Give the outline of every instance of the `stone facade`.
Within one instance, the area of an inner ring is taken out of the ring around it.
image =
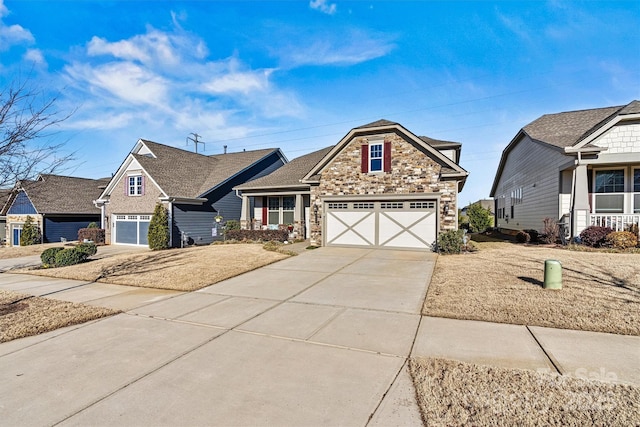
[[[19,215],[6,215],[6,231],[7,245],[19,245],[19,242],[13,242],[13,238],[12,225],[23,225],[26,220],[27,216],[31,216],[33,223],[37,225],[41,233],[43,230],[43,219],[41,214],[21,214]]]
[[[144,194],[137,196],[132,196],[126,195],[124,189],[125,181],[128,177],[126,174],[117,182],[110,196],[109,201],[105,206],[106,210],[105,215],[106,222],[105,227],[105,234],[106,242],[111,242],[112,215],[117,214],[145,214],[152,215],[154,211],[155,206],[163,195],[160,189],[143,173],[139,174],[144,176],[145,185]]]
[[[320,245],[322,241],[322,198],[326,196],[361,195],[380,195],[427,194],[439,195],[440,199],[439,213],[440,217],[440,230],[457,229],[457,180],[445,181],[440,179],[441,165],[415,146],[395,133],[387,133],[382,135],[356,137],[345,146],[323,170],[319,185],[311,186],[311,239],[313,244]],[[391,144],[391,171],[387,173],[361,173],[361,146],[372,140],[379,141],[382,137]],[[318,207],[317,219],[313,214],[314,205]]]

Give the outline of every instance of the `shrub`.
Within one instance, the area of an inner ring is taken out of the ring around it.
[[[606,244],[606,236],[613,232],[612,228],[607,227],[597,226],[589,226],[582,231],[579,236],[583,244],[592,247],[600,247]]]
[[[519,231],[516,235],[516,241],[519,243],[529,243],[531,239],[530,234],[524,231]]]
[[[626,249],[634,247],[638,244],[638,239],[637,235],[631,232],[627,231],[621,231],[617,232],[612,232],[607,235],[605,239],[606,241],[606,245],[616,249]]]
[[[549,244],[553,244],[557,242],[559,235],[559,227],[557,223],[554,219],[548,217],[543,220],[543,234],[542,239],[545,243]]]
[[[67,248],[60,251],[56,253],[55,258],[55,266],[58,267],[68,266],[78,264],[85,261],[87,257],[86,253],[83,252],[74,247],[75,248]]]
[[[41,237],[40,229],[37,224],[33,222],[33,218],[29,215],[27,215],[25,222],[23,225],[22,230],[20,236],[20,246],[26,246],[40,243]]]
[[[96,222],[90,222],[87,226],[86,228],[99,228]]]
[[[166,208],[161,203],[157,203],[155,207],[154,212],[149,225],[148,234],[148,244],[150,249],[155,250],[167,249],[169,246],[169,233],[168,214]]]
[[[469,221],[469,227],[472,232],[479,233],[483,232],[489,228],[493,225],[493,215],[489,209],[483,208],[479,202],[477,202],[470,205],[467,209],[467,214]]]
[[[240,222],[236,220],[228,220],[225,224],[225,230],[239,230],[240,228]]]
[[[464,245],[464,239],[463,241],[464,231],[462,230],[450,230],[440,234],[439,237],[437,247],[438,252],[442,254],[458,254],[462,252]]]
[[[97,246],[93,243],[79,243],[75,248],[76,250],[86,254],[88,258],[89,257],[95,255],[97,252]]]
[[[105,230],[100,228],[83,228],[78,230],[78,242],[84,242],[86,238],[86,240],[93,242],[98,245],[103,245],[105,242]]]
[[[283,242],[288,240],[289,234],[287,230],[227,230],[226,234],[226,238],[229,239],[241,241],[245,240],[256,241],[278,241]]]
[[[55,267],[55,258],[57,253],[65,249],[61,247],[52,247],[54,248],[49,248],[43,251],[40,257],[43,265],[45,267]]]
[[[533,229],[528,229],[526,230],[522,230],[525,232],[530,236],[530,242],[533,243],[538,243],[540,240],[540,234],[537,230]]]

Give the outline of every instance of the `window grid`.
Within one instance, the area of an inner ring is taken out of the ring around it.
[[[369,160],[370,164],[369,171],[373,172],[377,172],[382,171],[383,155],[383,144],[370,144],[370,155]]]
[[[435,202],[410,202],[410,209],[434,209],[435,207]]]
[[[374,207],[374,203],[353,203],[353,209],[373,209]]]
[[[620,193],[624,192],[624,170],[602,170],[600,171],[596,171],[595,175],[595,193]]]
[[[128,188],[129,186],[128,194],[131,195],[142,195],[142,176],[129,176],[128,179]]]
[[[381,204],[381,208],[384,209],[401,209],[404,207],[404,203],[402,202],[382,202]]]
[[[346,209],[348,208],[348,204],[346,203],[328,203],[328,208],[331,209]]]

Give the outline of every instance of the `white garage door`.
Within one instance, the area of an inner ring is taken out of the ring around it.
[[[148,237],[147,237],[151,215],[115,215],[113,223],[114,225],[115,244],[145,245],[144,246],[148,245]]]
[[[437,229],[437,200],[417,200],[401,201],[359,201],[329,202],[325,203],[325,245],[330,246],[340,246],[415,249],[421,250],[432,249],[436,239]]]

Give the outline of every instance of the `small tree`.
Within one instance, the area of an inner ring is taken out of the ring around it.
[[[168,214],[166,208],[161,203],[157,203],[149,225],[148,234],[148,240],[149,248],[153,250],[167,249],[169,246],[169,233]]]
[[[26,220],[22,228],[20,236],[20,246],[26,246],[40,243],[40,231],[37,223],[33,223],[33,218],[29,215],[27,215]]]
[[[469,222],[470,231],[478,233],[483,232],[487,229],[493,225],[492,216],[491,210],[483,208],[479,202],[477,202],[470,205],[467,209],[467,214]]]

